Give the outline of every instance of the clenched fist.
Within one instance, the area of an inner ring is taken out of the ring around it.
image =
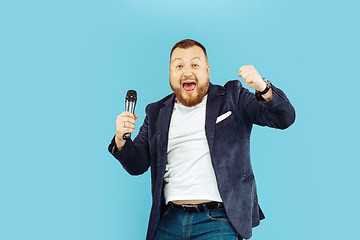
[[[138,117],[138,115],[125,111],[117,116],[116,123],[116,132],[115,139],[116,147],[119,151],[123,147],[126,141],[126,140],[123,139],[123,135],[126,133],[133,133],[135,130],[135,122]]]
[[[238,75],[243,78],[245,82],[249,87],[261,92],[266,89],[266,84],[265,82],[257,71],[254,66],[250,65],[245,65],[240,68]]]

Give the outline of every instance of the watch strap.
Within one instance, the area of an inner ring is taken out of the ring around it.
[[[271,82],[264,78],[263,79],[266,84],[266,88],[262,91],[261,92],[256,90],[256,93],[257,91],[259,95],[263,95],[265,94],[270,90],[271,86]]]
[[[264,78],[263,79],[266,83],[267,84],[265,90],[264,90],[261,92],[256,90],[255,95],[256,99],[261,102],[263,102],[266,100],[261,96],[267,93],[270,89],[272,85],[270,81]]]

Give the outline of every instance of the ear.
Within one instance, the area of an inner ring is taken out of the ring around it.
[[[207,66],[207,72],[209,76],[210,79],[209,68],[209,63]]]

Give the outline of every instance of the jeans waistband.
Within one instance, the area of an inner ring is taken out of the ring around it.
[[[169,206],[170,206],[173,208],[177,208],[182,209],[187,212],[191,213],[198,212],[202,212],[206,210],[209,210],[219,208],[224,208],[224,206],[222,202],[210,202],[198,204],[184,205],[178,205],[171,202],[169,202]]]

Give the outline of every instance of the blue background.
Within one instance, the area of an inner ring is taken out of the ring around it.
[[[146,104],[160,99],[171,92],[168,82],[169,51],[175,43],[186,38],[192,38],[204,44],[208,52],[212,83],[223,85],[227,80],[236,79],[239,68],[246,64],[253,64],[262,76],[269,79],[286,93],[296,109],[297,117],[295,124],[285,131],[254,126],[251,142],[251,155],[258,188],[259,201],[267,218],[253,230],[253,240],[272,239],[283,240],[318,239],[355,239],[357,235],[360,196],[358,188],[359,178],[359,73],[359,22],[357,1],[309,1],[244,0],[120,1],[111,0],[97,1],[64,0],[60,1],[16,1],[0,2],[0,102],[1,106],[0,225],[0,239],[145,239],[151,201],[149,172],[136,178],[128,175],[106,149],[115,131],[115,119],[124,109],[124,97],[128,89],[136,89],[139,97],[136,111],[139,116],[137,131],[144,118]]]

